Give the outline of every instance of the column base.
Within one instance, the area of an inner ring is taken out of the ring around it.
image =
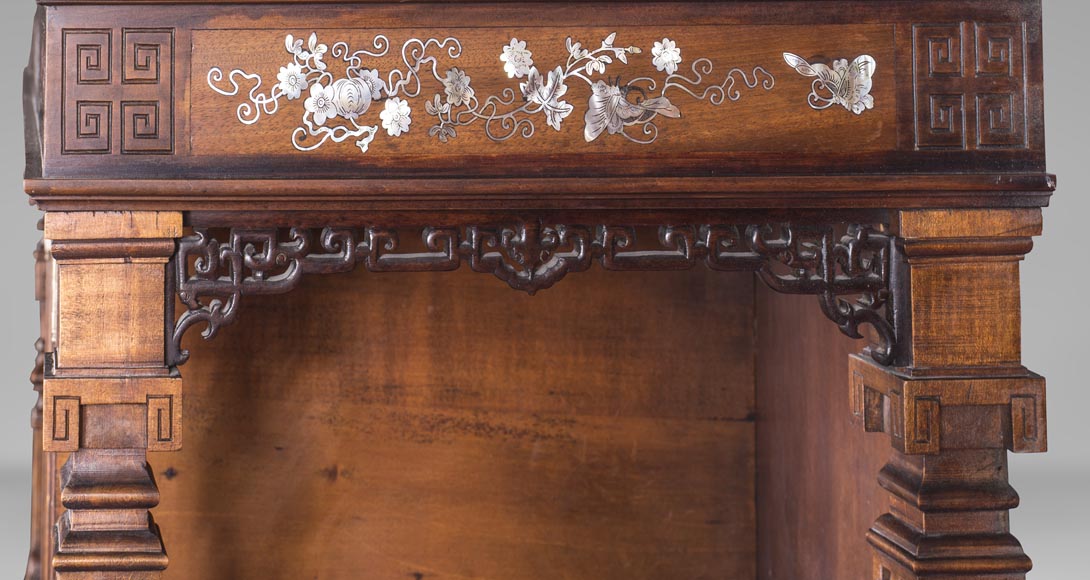
[[[159,494],[142,450],[81,450],[71,455],[63,470],[62,502],[67,509],[56,524],[56,549],[51,562],[59,580],[135,580],[158,579],[169,563],[159,529],[148,510],[158,504]]]
[[[874,579],[879,580],[1024,580],[1032,567],[1032,563],[1015,537],[1008,533],[955,535],[924,535],[888,513],[879,519],[868,533],[868,541],[875,549]]]

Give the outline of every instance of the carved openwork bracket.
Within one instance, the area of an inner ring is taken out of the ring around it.
[[[380,227],[305,229],[233,229],[223,242],[204,229],[181,240],[174,263],[177,291],[187,310],[178,318],[171,342],[171,364],[184,364],[189,354],[180,348],[183,335],[192,327],[204,325],[203,337],[208,340],[237,319],[241,297],[248,294],[281,294],[295,289],[303,275],[347,272],[360,265],[373,272],[455,271],[465,261],[473,271],[492,274],[513,288],[531,293],[551,287],[569,273],[587,271],[596,260],[607,270],[686,270],[703,263],[718,271],[755,271],[776,292],[819,295],[822,310],[848,336],[861,339],[860,325],[873,326],[878,338],[870,353],[882,365],[890,362],[895,333],[887,312],[892,238],[879,226],[794,225],[790,224],[675,226],[659,227],[657,244],[647,248],[637,240],[637,228],[618,226],[547,226],[537,223],[520,223],[512,226],[423,229],[420,248],[403,249],[398,232]]]

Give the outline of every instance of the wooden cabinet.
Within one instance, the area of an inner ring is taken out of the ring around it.
[[[1044,165],[1041,5],[1038,1],[648,2],[369,2],[41,0],[26,80],[27,192],[45,215],[37,271],[42,318],[35,424],[33,545],[27,578],[67,580],[229,579],[590,579],[1023,580],[1032,566],[1007,523],[1019,497],[1007,482],[1007,453],[1046,449],[1045,385],[1021,363],[1019,262],[1031,249],[1056,182]]]

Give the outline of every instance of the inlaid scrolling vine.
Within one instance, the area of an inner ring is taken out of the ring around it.
[[[465,261],[473,271],[492,274],[516,289],[532,293],[551,287],[569,273],[587,271],[596,260],[606,270],[685,270],[703,263],[715,271],[755,271],[774,290],[785,293],[818,295],[823,313],[847,335],[862,339],[861,325],[873,326],[878,341],[871,349],[872,358],[885,365],[891,361],[895,337],[888,306],[893,238],[880,226],[793,225],[789,224],[672,226],[659,228],[657,249],[637,247],[637,229],[618,226],[543,225],[535,222],[496,227],[426,228],[422,231],[422,251],[404,251],[397,231],[376,227],[352,228],[232,229],[227,240],[217,240],[209,230],[198,229],[195,235],[181,239],[174,263],[174,282],[185,310],[176,322],[170,346],[172,364],[184,364],[190,355],[180,345],[188,329],[203,326],[203,338],[212,339],[221,328],[236,321],[243,295],[284,294],[296,288],[304,274],[344,273],[360,266],[372,272],[456,271]]]
[[[441,70],[438,54],[457,61],[464,52],[458,38],[409,39],[401,45],[401,67],[383,73],[366,62],[389,55],[392,42],[382,33],[373,37],[370,48],[353,51],[347,42],[337,42],[330,48],[312,32],[306,43],[288,34],[284,44],[293,61],[280,68],[276,84],[266,91],[263,76],[237,69],[227,73],[217,66],[208,71],[208,85],[219,94],[234,97],[243,93],[248,83],[247,99],[236,110],[238,121],[251,126],[264,116],[276,114],[283,103],[303,99],[302,124],[293,131],[292,142],[296,150],[312,151],[331,141],[339,144],[352,139],[365,154],[382,128],[391,138],[410,133],[415,118],[411,100],[424,94],[424,80],[434,79],[443,90],[426,101],[423,109],[432,120],[428,135],[444,143],[456,138],[459,131],[478,123],[491,141],[502,142],[517,136],[529,139],[536,134],[539,119],[558,132],[577,107],[566,99],[571,82],[585,82],[591,89],[584,116],[584,139],[591,143],[603,135],[616,135],[644,145],[657,141],[659,118],[680,119],[682,109],[670,99],[676,92],[718,106],[742,99],[742,89],[772,91],[777,81],[764,67],[734,68],[717,77],[715,64],[708,58],[693,59],[687,73],[678,72],[684,61],[681,47],[669,37],[655,42],[649,53],[655,70],[666,75],[662,80],[642,75],[623,82],[622,77],[605,77],[608,68],[645,54],[639,46],[617,45],[618,33],[610,33],[596,48],[568,38],[566,64],[539,69],[527,41],[512,37],[498,55],[509,79],[522,79],[516,88],[506,88],[498,95],[479,97],[469,74],[457,66]],[[326,61],[327,54],[345,66],[347,76],[337,79]],[[378,124],[368,112],[378,102],[383,102]]]

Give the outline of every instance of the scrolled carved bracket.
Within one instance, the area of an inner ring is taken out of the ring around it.
[[[530,221],[509,226],[467,226],[460,228],[425,228],[421,233],[422,248],[404,251],[397,231],[378,227],[306,229],[232,229],[226,242],[201,229],[180,241],[173,269],[177,291],[186,310],[177,320],[169,347],[172,364],[185,364],[189,355],[180,345],[188,329],[204,325],[202,336],[208,340],[237,319],[240,301],[243,295],[280,294],[292,291],[304,275],[347,272],[359,266],[373,272],[456,271],[465,260],[473,271],[495,275],[513,288],[531,293],[551,287],[570,273],[587,271],[596,261],[606,270],[687,270],[701,263],[716,271],[754,271],[776,292],[818,295],[823,312],[850,338],[863,338],[859,327],[870,324],[876,331],[877,341],[870,354],[880,364],[890,364],[895,336],[888,310],[892,237],[879,226],[794,225],[790,224],[671,226],[659,227],[657,245],[641,245],[637,228],[624,226],[547,225]]]

